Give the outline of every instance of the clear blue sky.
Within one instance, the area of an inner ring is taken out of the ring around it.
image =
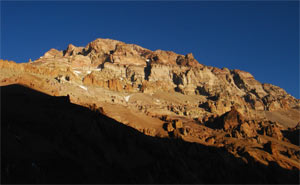
[[[77,46],[84,46],[97,38],[109,38],[119,40],[128,43],[133,43],[152,50],[160,49],[173,51],[180,54],[186,54],[192,52],[197,60],[201,63],[209,66],[224,67],[231,69],[240,69],[250,72],[258,80],[263,83],[270,83],[281,87],[294,96],[299,98],[299,1],[288,2],[268,1],[263,2],[255,1],[230,1],[222,2],[218,1],[164,2],[86,2],[82,1],[72,2],[44,2],[40,1],[32,2],[5,2],[1,3],[1,58],[21,62],[27,62],[30,58],[35,60],[51,48],[64,50],[70,42]]]

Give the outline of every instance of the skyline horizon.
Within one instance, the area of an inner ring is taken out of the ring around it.
[[[258,82],[271,84],[281,87],[289,94],[300,99],[299,88],[299,17],[295,16],[299,14],[299,2],[227,2],[148,2],[100,2],[74,2],[70,4],[66,2],[1,2],[1,51],[0,55],[2,59],[25,63],[30,59],[35,60],[51,49],[65,50],[69,44],[79,47],[84,47],[90,42],[98,38],[107,38],[124,42],[128,44],[135,44],[153,51],[159,49],[185,55],[191,52],[200,64],[221,68],[238,69],[251,73]],[[146,13],[148,12],[160,12],[162,15]],[[68,11],[77,13],[67,13]]]

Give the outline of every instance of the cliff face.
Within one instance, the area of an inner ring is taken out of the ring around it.
[[[244,113],[254,110],[260,111],[264,110],[273,111],[284,109],[285,110],[299,106],[299,101],[280,88],[270,84],[262,84],[256,80],[250,73],[239,70],[230,70],[226,68],[220,69],[215,67],[205,66],[201,64],[194,58],[192,54],[182,55],[169,51],[164,51],[160,50],[152,51],[133,44],[126,44],[119,41],[107,39],[98,39],[88,44],[86,47],[77,47],[70,44],[67,49],[63,51],[59,51],[52,49],[39,59],[31,63],[36,66],[63,65],[68,66],[75,75],[74,70],[78,70],[82,73],[92,70],[92,73],[81,76],[78,80],[83,82],[83,84],[89,86],[100,87],[119,92],[127,92],[144,93],[151,94],[157,92],[177,92],[186,95],[198,95],[204,97],[209,104],[209,108],[212,113],[222,114],[229,110],[231,106],[235,105]]]
[[[191,54],[182,55],[169,51],[158,50],[154,51],[132,44],[127,44],[123,42],[109,39],[98,39],[82,47],[77,47],[71,44],[63,51],[51,49],[38,59],[29,63],[18,64],[6,61],[0,61],[1,77],[1,84],[19,83],[52,95],[69,95],[74,103],[90,105],[92,101],[96,104],[110,103],[127,106],[131,109],[140,111],[148,115],[165,116],[181,116],[191,119],[202,119],[207,116],[221,115],[229,111],[233,105],[249,120],[262,120],[267,119],[280,122],[289,127],[295,126],[300,119],[294,117],[300,106],[300,101],[288,94],[282,88],[269,84],[260,84],[250,73],[236,69],[232,70],[201,65]],[[292,117],[280,114],[291,110],[293,112]],[[137,96],[136,101],[128,101]],[[96,94],[102,93],[101,97]],[[127,96],[131,97],[126,101]]]
[[[101,110],[101,115],[112,118],[116,121],[125,125],[153,138],[168,138],[183,141],[189,143],[193,142],[205,146],[211,146],[224,149],[236,158],[249,163],[256,163],[263,166],[271,166],[289,170],[299,172],[300,152],[297,136],[299,132],[300,112],[300,100],[294,98],[279,87],[269,84],[260,84],[250,73],[235,69],[219,68],[202,65],[190,54],[182,55],[169,51],[156,50],[152,51],[133,44],[126,44],[122,42],[108,39],[98,39],[83,47],[77,47],[70,44],[64,52],[52,49],[33,62],[17,64],[9,61],[0,60],[0,86],[19,84],[52,96],[68,96],[71,103],[83,106],[93,110]],[[85,122],[83,116],[77,115],[83,124],[94,124],[93,119]],[[185,162],[180,165],[186,165],[188,169],[194,168],[191,162]],[[191,147],[192,153],[199,150]],[[181,181],[174,180],[174,182],[190,182],[185,180]],[[131,182],[144,182],[131,179]],[[216,182],[211,179],[203,182]],[[40,120],[48,118],[41,116]],[[185,144],[180,146],[185,148]]]

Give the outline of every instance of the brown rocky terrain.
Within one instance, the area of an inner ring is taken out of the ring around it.
[[[20,173],[17,169],[27,169],[29,174],[20,178],[27,182],[48,183],[74,182],[89,183],[110,182],[123,183],[127,182],[132,183],[299,183],[300,155],[299,139],[300,107],[300,100],[293,97],[279,87],[269,84],[260,84],[248,71],[221,69],[200,64],[191,54],[183,55],[161,50],[152,51],[136,45],[108,39],[98,39],[83,47],[77,47],[70,44],[66,50],[62,51],[51,49],[38,59],[31,62],[18,64],[11,61],[0,61],[0,84],[3,90],[1,95],[3,123],[9,134],[1,134],[7,144],[3,151],[8,152],[4,159],[5,182],[24,182],[14,180]],[[61,172],[55,172],[59,162],[64,164]],[[59,180],[63,172],[67,173],[64,180]],[[25,140],[18,138],[17,135],[24,135]],[[126,142],[127,149],[119,142]],[[23,86],[10,86],[17,83]],[[99,171],[102,175],[97,177]],[[71,179],[76,174],[77,178]],[[39,91],[38,93],[28,89]]]

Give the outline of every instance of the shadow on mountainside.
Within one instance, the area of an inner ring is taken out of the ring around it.
[[[300,128],[295,128],[293,129],[282,131],[283,136],[287,138],[291,143],[295,145],[300,146],[299,140],[300,132]]]
[[[153,137],[147,136],[96,111],[70,103],[67,97],[52,97],[19,85],[1,87],[1,159],[1,183],[114,183],[299,183],[298,171],[285,170],[274,163],[268,166],[264,166],[250,159],[248,164],[228,153],[225,149],[205,146],[200,144],[190,143],[180,140]]]

